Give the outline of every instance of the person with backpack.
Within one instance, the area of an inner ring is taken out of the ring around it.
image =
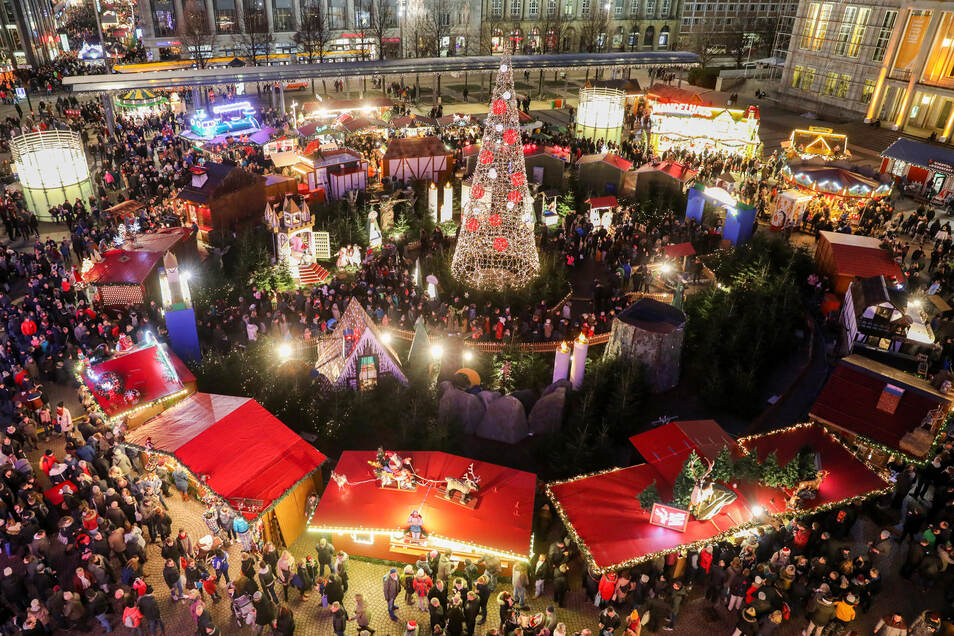
[[[137,606],[135,599],[130,598],[126,600],[126,605],[123,611],[123,625],[130,629],[131,636],[143,636],[141,625],[143,615]]]

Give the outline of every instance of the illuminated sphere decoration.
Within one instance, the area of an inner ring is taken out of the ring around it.
[[[596,142],[602,140],[607,143],[620,143],[624,118],[626,95],[624,91],[607,88],[592,87],[580,89],[579,104],[576,123],[577,137],[590,139]]]
[[[18,135],[12,139],[10,145],[18,179],[22,187],[26,205],[42,221],[53,221],[48,209],[67,201],[72,202],[78,198],[86,201],[93,193],[89,169],[80,134],[65,130],[47,130]]]

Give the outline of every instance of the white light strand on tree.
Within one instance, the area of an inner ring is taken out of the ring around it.
[[[533,226],[533,203],[528,187],[510,55],[506,51],[501,58],[501,64],[491,96],[491,107],[484,125],[484,133],[467,205],[462,209],[462,223],[452,264],[452,271],[455,279],[475,288],[493,290],[523,287],[539,273],[539,259],[535,244]]]

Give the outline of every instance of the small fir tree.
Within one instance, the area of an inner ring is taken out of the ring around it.
[[[779,463],[776,452],[772,450],[761,463],[760,478],[760,482],[765,485],[771,487],[778,487],[784,484],[784,472]]]
[[[735,478],[744,481],[758,481],[760,477],[760,469],[757,455],[754,452],[745,454],[737,461],[733,465],[733,473]]]
[[[801,481],[800,474],[800,463],[799,458],[797,455],[782,468],[782,486],[788,489],[792,489]]]
[[[731,480],[733,475],[733,462],[730,451],[727,446],[723,446],[715,459],[710,476],[714,481],[725,483]]]
[[[679,507],[685,508],[689,505],[691,496],[695,483],[695,477],[696,465],[700,463],[695,451],[691,451],[690,455],[674,482],[673,487],[673,504]]]
[[[655,503],[661,502],[661,498],[658,491],[655,480],[646,487],[646,488],[641,491],[637,497],[642,510],[649,512]]]

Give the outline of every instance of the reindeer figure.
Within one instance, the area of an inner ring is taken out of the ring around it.
[[[445,477],[445,483],[446,495],[448,499],[453,499],[453,492],[461,492],[461,503],[468,503],[473,495],[477,493],[479,486],[480,478],[474,474],[473,465],[471,463],[467,470],[461,478]]]
[[[711,481],[707,479],[713,469],[714,464],[705,458],[701,458],[708,466],[706,471],[699,477],[694,480],[694,486],[690,496],[690,510],[694,512],[700,507],[704,505],[711,497],[713,493],[713,485]]]

